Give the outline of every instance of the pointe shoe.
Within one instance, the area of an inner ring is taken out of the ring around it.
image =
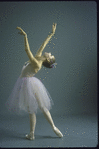
[[[32,131],[31,133],[26,135],[26,139],[33,140],[35,139],[34,134]]]
[[[53,129],[57,136],[61,138],[63,137],[63,135],[59,130],[57,127],[53,127],[55,128]]]

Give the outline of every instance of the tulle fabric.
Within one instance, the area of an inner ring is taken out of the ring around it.
[[[52,99],[49,93],[43,84],[38,78],[34,77],[24,77],[22,78],[18,78],[17,82],[16,82],[12,92],[7,102],[6,101],[6,105],[10,111],[16,112],[18,114],[24,114],[24,112],[27,112],[31,114],[35,112],[36,114],[37,112],[38,107],[42,109],[42,108],[46,107],[49,111],[50,110],[53,104],[53,103]]]

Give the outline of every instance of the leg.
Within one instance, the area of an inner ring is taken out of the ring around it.
[[[51,126],[53,130],[56,134],[57,136],[62,137],[63,137],[63,135],[59,130],[56,126],[55,128],[55,126],[50,113],[46,108],[43,108],[42,111],[45,117]]]
[[[43,107],[45,108],[42,108],[40,103],[39,100],[39,99],[35,93],[35,95],[40,109],[43,113],[45,117],[51,126],[53,130],[56,134],[57,136],[62,137],[63,137],[63,135],[59,130],[56,126],[55,128],[55,126],[50,113],[47,108]]]
[[[32,140],[36,139],[35,138],[34,135],[36,123],[36,116],[34,112],[33,114],[29,114],[30,122],[30,134],[25,136],[27,137],[25,138]]]

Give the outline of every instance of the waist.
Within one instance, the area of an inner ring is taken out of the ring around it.
[[[35,72],[31,64],[27,64],[29,65],[23,66],[20,77],[33,77],[35,74]]]
[[[27,77],[32,77],[36,75],[34,74],[25,74],[27,75],[22,74],[21,73],[20,78]]]

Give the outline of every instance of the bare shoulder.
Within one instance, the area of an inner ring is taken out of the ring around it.
[[[42,63],[42,57],[37,55],[35,57],[36,61],[37,59],[38,64],[41,63]]]
[[[31,67],[32,65],[35,73],[36,73],[42,68],[42,64],[38,63],[40,62],[35,63],[31,62]]]
[[[41,56],[37,56],[37,54],[35,57],[36,61],[36,65],[35,63],[31,63],[33,64],[35,69],[40,69],[42,66],[42,60]]]

